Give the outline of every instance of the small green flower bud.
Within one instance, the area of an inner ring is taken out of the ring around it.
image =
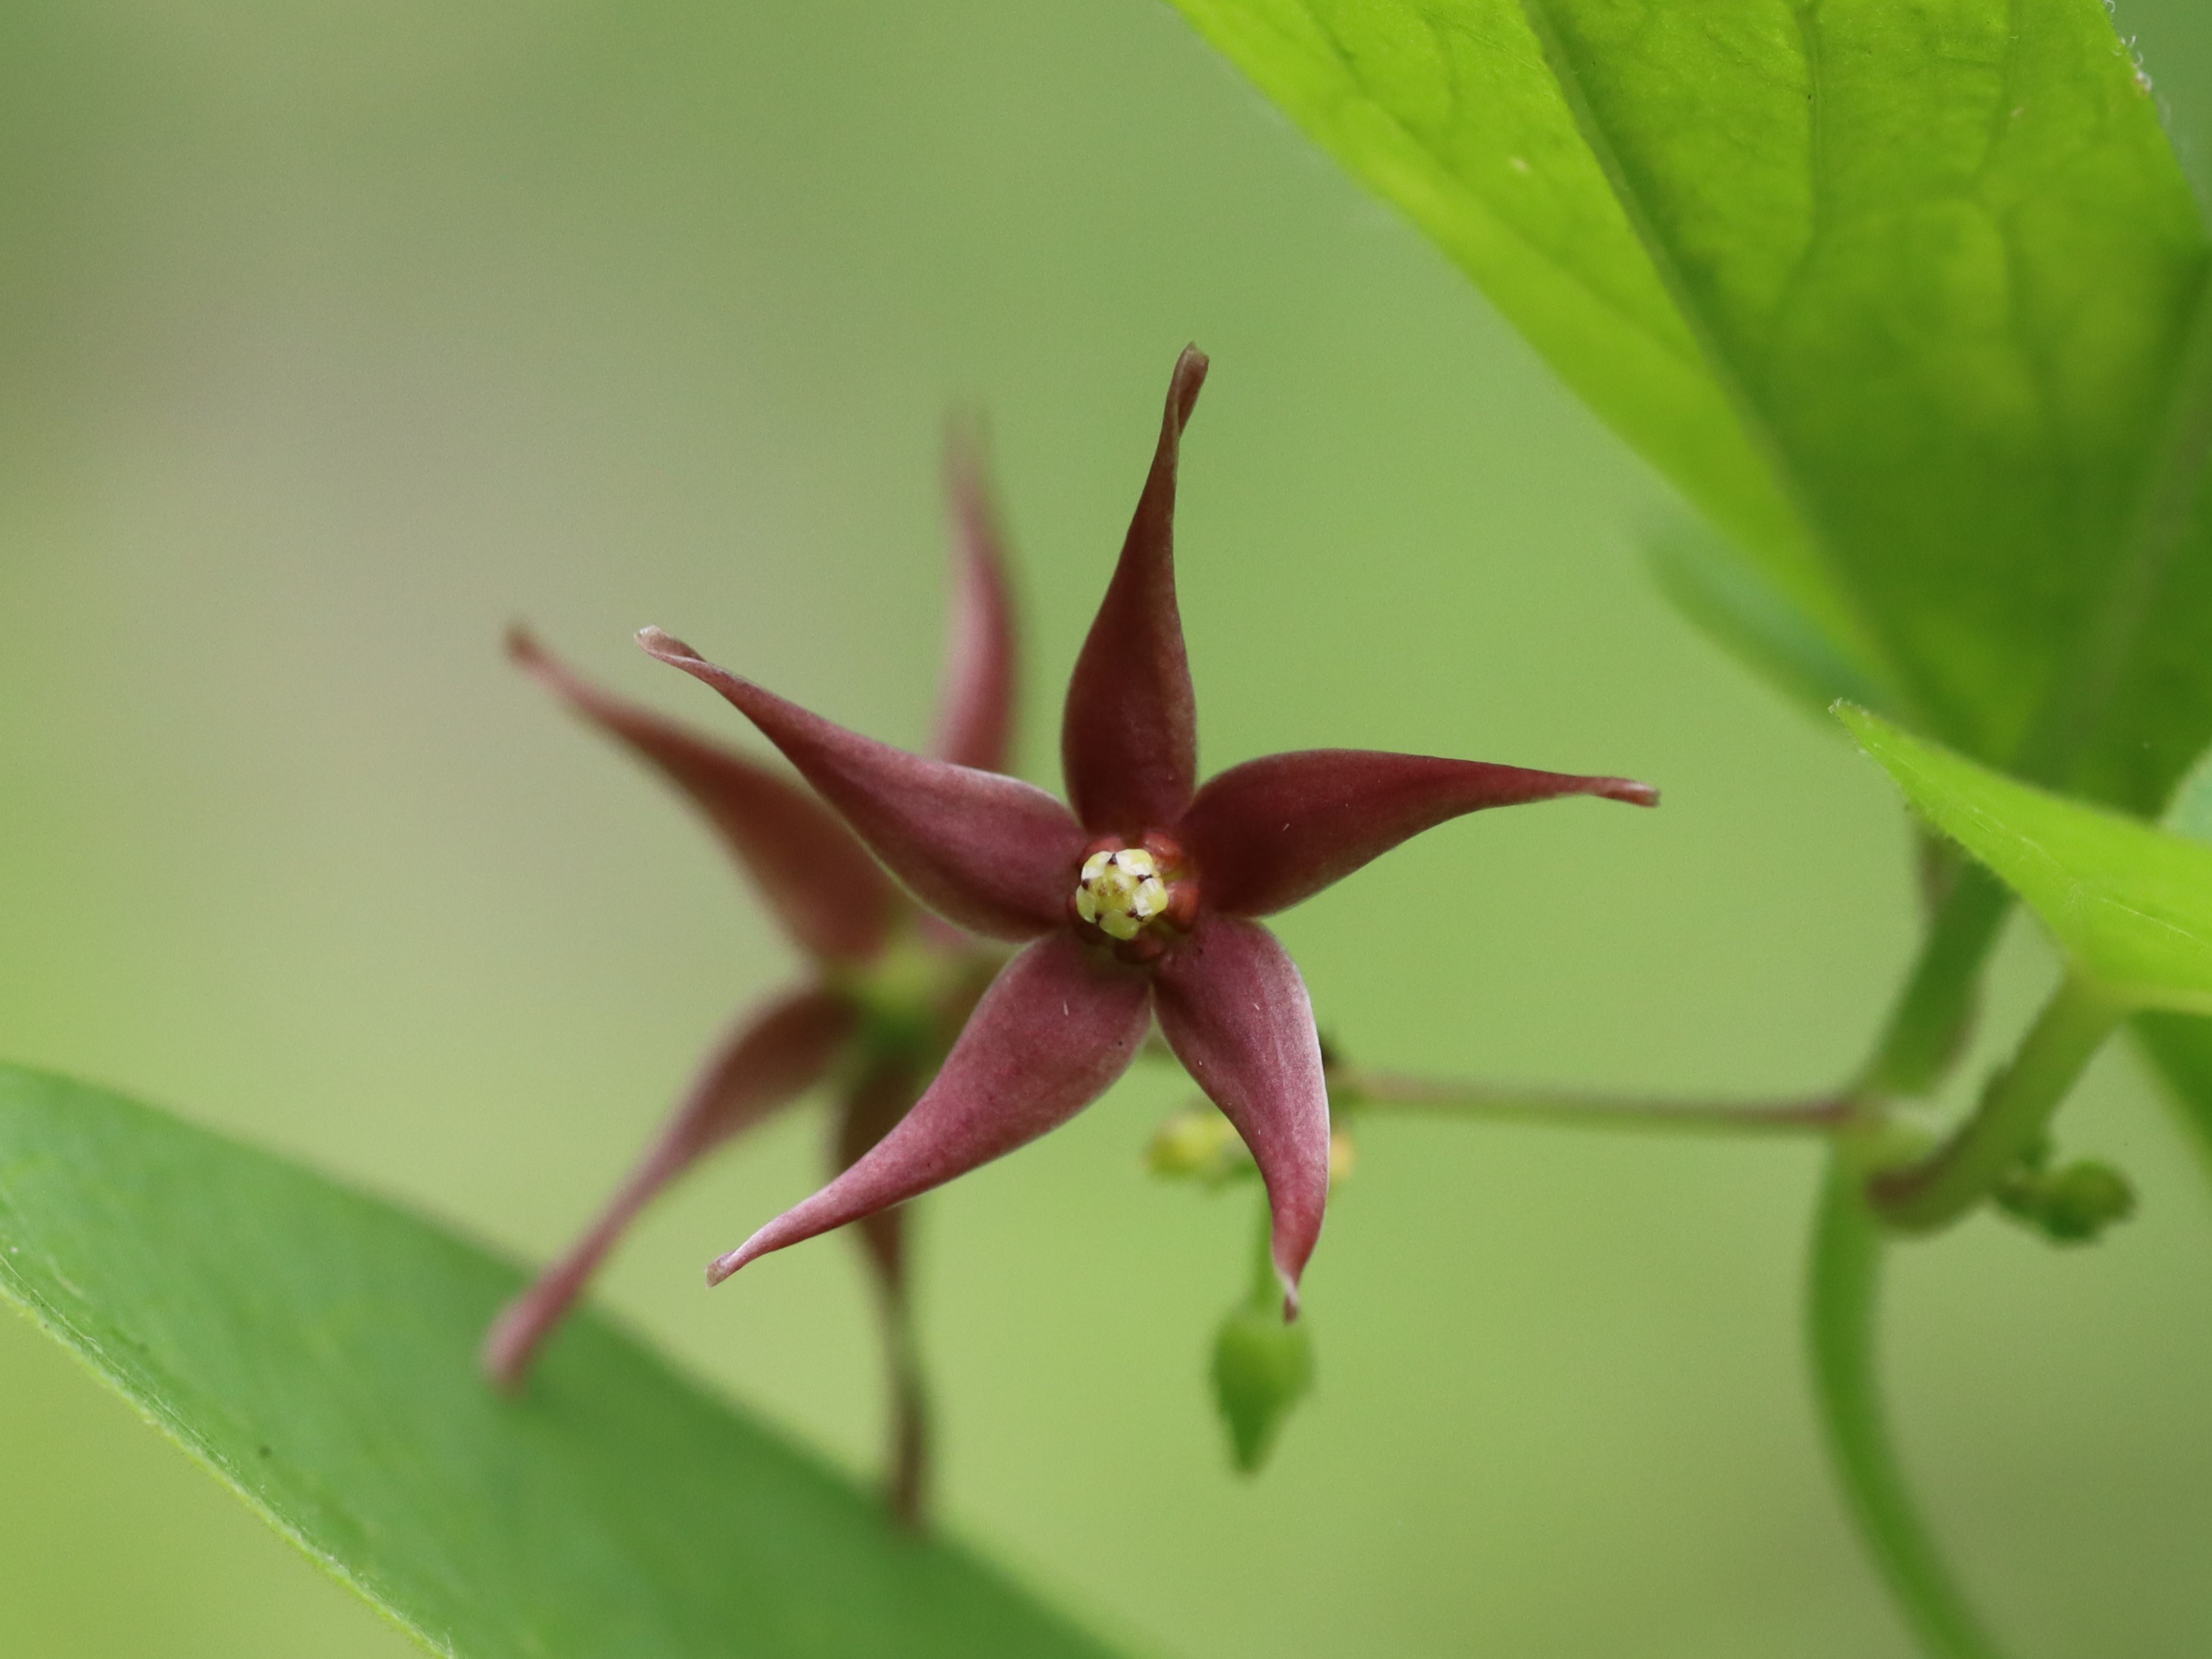
[[[1257,1166],[1243,1140],[1226,1118],[1208,1105],[1200,1105],[1180,1109],[1163,1122],[1145,1150],[1144,1159],[1148,1172],[1164,1179],[1188,1180],[1214,1188],[1259,1174]],[[1356,1148],[1350,1138],[1340,1131],[1331,1133],[1328,1170],[1332,1184],[1347,1178],[1357,1163]]]
[[[1991,1195],[2001,1210],[2060,1244],[2095,1241],[2108,1226],[2132,1214],[2136,1200],[2128,1179],[2113,1167],[2095,1160],[2079,1161],[2054,1170],[2049,1167],[2047,1152],[2025,1160],[1999,1183]]]
[[[1263,1466],[1290,1412],[1313,1387],[1315,1366],[1309,1321],[1286,1324],[1277,1305],[1259,1306],[1247,1302],[1232,1310],[1218,1329],[1214,1349],[1212,1374],[1217,1405],[1229,1432],[1233,1464],[1242,1473],[1255,1474]]]
[[[2058,1242],[2084,1242],[2096,1238],[2106,1227],[2132,1214],[2136,1201],[2132,1186],[2118,1170],[2098,1161],[2081,1161],[2067,1166],[2045,1179],[2046,1193],[2043,1206],[2043,1226],[2049,1236]]]
[[[1146,1149],[1145,1162],[1150,1172],[1164,1178],[1193,1181],[1216,1187],[1239,1177],[1257,1175],[1257,1166],[1230,1121],[1208,1105],[1182,1109],[1164,1121]]]

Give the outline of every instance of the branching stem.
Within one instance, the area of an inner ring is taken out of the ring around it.
[[[1948,1225],[1972,1210],[2045,1134],[2053,1113],[2125,1012],[2122,1006],[2079,979],[2069,978],[2060,986],[2027,1033],[2014,1059],[1991,1077],[1974,1112],[1934,1152],[1911,1164],[1879,1172],[1868,1183],[1869,1198],[1884,1222],[1904,1231],[1927,1232]]]
[[[1959,868],[1931,917],[1921,950],[1860,1083],[1858,1092],[1869,1096],[1916,1097],[1929,1093],[1949,1070],[1970,1025],[1981,970],[2011,905],[2010,893],[1980,865],[1969,863]]]

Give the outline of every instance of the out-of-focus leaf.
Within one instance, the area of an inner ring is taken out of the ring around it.
[[[2136,1037],[2166,1085],[2202,1155],[2212,1161],[2212,1018],[2167,1012],[2140,1013],[2133,1023]]]
[[[2148,94],[2100,0],[1176,0],[1193,23],[1354,173],[1410,214],[1585,398],[1759,564],[1781,602],[1895,694],[1883,704],[1976,757],[2147,813],[2212,732],[2212,554],[2197,489],[2212,421],[2212,325],[2197,326],[2208,260],[2205,231]]]
[[[2173,793],[2160,821],[2171,832],[2202,842],[2212,844],[2212,750],[2208,750],[2182,778]]]
[[[12,1068],[0,1068],[0,1295],[22,1308],[293,1540],[435,1651],[471,1659],[705,1659],[705,1656],[1050,1656],[1102,1659],[1108,1651],[956,1547],[900,1534],[866,1493],[696,1387],[595,1315],[580,1315],[550,1346],[523,1398],[501,1398],[478,1379],[475,1349],[486,1322],[521,1283],[521,1273],[434,1226],[290,1165],[100,1091]]]
[[[2069,954],[2076,975],[2125,1006],[2212,1013],[2212,848],[2108,810],[2026,785],[1907,733],[1869,713],[1845,706],[1838,711],[1870,756],[1884,767],[1922,816],[1994,872],[2033,908]]]
[[[1712,641],[1783,696],[1826,723],[1827,711],[1838,699],[1879,709],[1887,707],[1888,696],[1874,675],[1850,658],[1777,590],[1765,571],[1701,524],[1682,522],[1653,537],[1646,548],[1653,575],[1663,594]]]
[[[2212,1161],[2212,1018],[2160,1012],[2139,1015],[2133,1023],[2137,1040],[2166,1083],[2202,1154]],[[2212,750],[2207,750],[2177,787],[2161,822],[2172,832],[2212,845]]]

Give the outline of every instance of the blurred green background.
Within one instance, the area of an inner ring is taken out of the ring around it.
[[[1717,659],[1654,596],[1636,549],[1670,501],[1411,229],[1358,193],[1154,0],[784,7],[570,1],[365,6],[33,0],[0,16],[0,1053],[125,1086],[539,1255],[581,1221],[727,1013],[791,966],[718,852],[653,782],[561,715],[499,659],[500,629],[520,615],[607,681],[736,736],[734,715],[628,643],[649,622],[869,732],[918,741],[935,681],[942,591],[936,447],[948,407],[989,411],[1032,624],[1026,765],[1049,783],[1058,692],[1135,497],[1174,352],[1194,337],[1216,365],[1186,452],[1183,593],[1211,768],[1274,748],[1357,743],[1650,777],[1668,791],[1656,816],[1570,803],[1450,826],[1284,919],[1328,1029],[1358,1060],[1499,1079],[1725,1092],[1817,1089],[1856,1058],[1911,943],[1904,824],[1875,769]],[[1181,1081],[1146,1073],[1060,1133],[928,1201],[921,1264],[951,1524],[1142,1649],[1194,1655],[1886,1656],[1905,1650],[1829,1490],[1802,1379],[1797,1291],[1814,1150],[1377,1122],[1309,1280],[1322,1382],[1260,1481],[1231,1476],[1202,1382],[1211,1328],[1241,1287],[1246,1205],[1149,1183],[1136,1158]],[[2101,1249],[2064,1255],[1985,1219],[1901,1264],[1889,1330],[1902,1438],[1944,1535],[2021,1654],[2178,1656],[2212,1651],[2212,1199],[2138,1066],[2103,1060],[2064,1132],[2137,1177],[2143,1213]],[[10,1655],[397,1656],[406,1645],[16,1320],[0,1320],[0,1647]],[[868,1466],[878,1409],[863,1287],[842,1243],[793,1250],[710,1296],[700,1267],[814,1181],[822,1125],[804,1114],[717,1164],[650,1218],[607,1277],[605,1297],[684,1361],[846,1466]],[[2200,183],[2212,158],[2212,19],[2192,0],[2123,4]],[[2025,927],[2007,945],[1989,1030],[2001,1044],[2051,971]]]

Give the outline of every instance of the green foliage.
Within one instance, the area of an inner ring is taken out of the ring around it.
[[[2137,1040],[2166,1085],[2202,1154],[2212,1160],[2212,1020],[2198,1016],[2157,1012],[2139,1015],[2133,1024]],[[2212,750],[2206,752],[2178,786],[2161,822],[2170,831],[2212,845]]]
[[[2163,1079],[2203,1155],[2212,1161],[2212,1018],[2154,1012],[2138,1015],[2132,1024],[2136,1036]]]
[[[435,1651],[477,1659],[674,1656],[1104,1655],[1107,1651],[951,1546],[900,1534],[864,1492],[676,1375],[634,1341],[587,1313],[562,1334],[521,1400],[497,1398],[476,1374],[475,1347],[488,1317],[520,1283],[517,1271],[426,1223],[285,1164],[97,1090],[18,1070],[0,1068],[0,1289],[304,1549]]]
[[[1774,598],[1912,723],[1975,757],[2147,813],[2212,732],[2212,558],[2196,489],[2212,422],[2212,343],[2197,325],[2207,265],[2206,234],[2147,91],[2098,0],[1743,0],[1688,7],[1630,0],[1176,0],[1190,20],[1352,172],[1408,212],[1601,415],[1656,465],[1756,563]]]
[[[2072,958],[2075,974],[2111,999],[2135,1007],[2212,1013],[2212,848],[2113,812],[2026,785],[1908,734],[1869,714],[1846,707],[1838,711],[1867,751],[1887,770],[1921,815],[1992,870],[2033,908]]]
[[[1648,550],[1653,577],[1669,600],[1711,641],[1788,701],[1825,721],[1827,711],[1839,698],[1872,708],[1885,707],[1885,693],[1863,666],[1845,654],[1775,589],[1764,571],[1727,542],[1700,526],[1686,522],[1652,538]]]

